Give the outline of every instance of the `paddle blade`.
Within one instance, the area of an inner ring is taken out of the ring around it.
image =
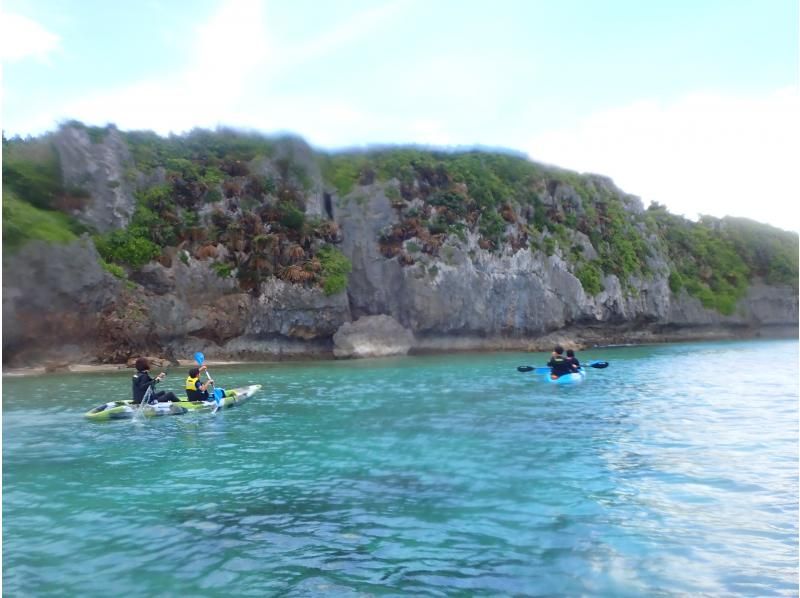
[[[598,369],[603,369],[608,367],[609,363],[605,361],[593,361],[589,363],[590,367]]]
[[[223,390],[221,389],[215,389],[214,392],[214,396],[216,401],[219,402],[219,400],[223,398],[224,394]]]
[[[522,366],[518,366],[517,370],[521,372],[533,372],[538,374],[541,373],[550,373],[550,367],[542,367]]]
[[[204,354],[201,352],[197,352],[194,354],[194,358],[198,365],[202,365],[204,361]]]

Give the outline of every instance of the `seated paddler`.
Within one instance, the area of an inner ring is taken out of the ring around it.
[[[209,393],[209,388],[213,386],[214,382],[210,377],[204,383],[201,379],[201,375],[206,369],[206,365],[193,368],[189,370],[185,385],[186,392],[188,401],[208,401],[214,399],[213,395]]]
[[[563,375],[572,373],[573,370],[571,362],[564,357],[564,349],[558,344],[551,355],[551,360],[546,364],[551,368],[550,377],[554,380]]]

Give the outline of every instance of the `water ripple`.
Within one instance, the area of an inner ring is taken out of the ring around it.
[[[128,388],[128,374],[4,379],[4,453],[3,582],[8,595],[107,595],[110,586],[123,595],[358,596],[542,595],[642,596],[797,595],[798,527],[798,403],[796,370],[762,378],[756,369],[729,366],[757,361],[768,350],[797,361],[797,342],[755,342],[610,349],[583,359],[609,359],[611,368],[591,371],[585,384],[572,388],[544,384],[514,370],[518,364],[543,362],[545,355],[492,354],[220,368],[214,373],[229,386],[260,383],[265,390],[244,407],[220,413],[91,424],[80,413]]]

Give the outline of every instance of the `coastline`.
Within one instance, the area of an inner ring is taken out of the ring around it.
[[[22,368],[3,368],[2,377],[23,377],[50,374],[77,373],[103,373],[123,371],[128,370],[133,371],[134,368],[124,363],[118,364],[66,364],[54,366],[48,365],[39,365]],[[216,361],[206,360],[205,364],[211,367],[217,367],[235,365],[243,365],[253,363],[272,363],[268,361],[230,361],[224,360]],[[191,360],[178,360],[178,365],[169,367],[191,367],[196,364]]]
[[[690,334],[685,330],[663,331],[657,334],[650,331],[618,331],[615,335],[606,329],[604,334],[590,328],[576,329],[563,329],[535,339],[512,338],[448,337],[435,337],[419,338],[407,355],[420,356],[453,353],[500,352],[549,352],[554,344],[572,346],[581,351],[599,348],[627,346],[640,346],[695,342],[800,339],[797,325],[780,326],[765,326],[759,329],[694,329]],[[2,378],[29,377],[52,374],[104,373],[124,371],[133,371],[133,367],[123,363],[116,364],[58,363],[49,362],[21,368],[2,368]],[[314,353],[310,354],[272,355],[265,353],[261,358],[208,360],[204,362],[211,368],[238,365],[291,363],[311,360],[328,361],[338,360],[333,354]],[[189,368],[197,364],[191,359],[180,359],[168,368]]]

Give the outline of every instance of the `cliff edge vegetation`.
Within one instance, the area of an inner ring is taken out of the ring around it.
[[[798,286],[798,235],[747,219],[703,217],[695,223],[618,189],[609,178],[538,164],[515,152],[389,147],[332,153],[315,151],[299,138],[222,129],[162,137],[150,132],[88,126],[74,121],[38,138],[3,138],[3,262],[21,267],[48,247],[80,243],[86,259],[106,275],[121,283],[118,290],[93,303],[97,318],[94,336],[109,345],[125,335],[125,350],[175,350],[199,338],[232,355],[302,349],[315,342],[314,351],[330,351],[333,333],[343,324],[365,315],[389,315],[416,335],[538,336],[566,327],[601,324],[716,325],[748,326],[769,321],[796,325],[796,297]],[[36,343],[25,322],[27,292],[4,279],[4,290],[14,290],[4,302],[4,321],[12,332],[3,347],[13,356]],[[775,318],[747,303],[760,288],[788,289],[780,299],[771,298]],[[171,320],[169,334],[144,333],[152,311]],[[215,332],[187,315],[205,309],[227,333]],[[502,297],[495,308],[489,299],[461,303],[461,295],[472,292]],[[128,309],[137,312],[138,332],[117,325]],[[56,277],[36,283],[61,297],[67,296]],[[448,316],[439,305],[462,305]],[[84,295],[97,293],[92,285],[82,287]],[[113,319],[117,332],[108,334]]]

